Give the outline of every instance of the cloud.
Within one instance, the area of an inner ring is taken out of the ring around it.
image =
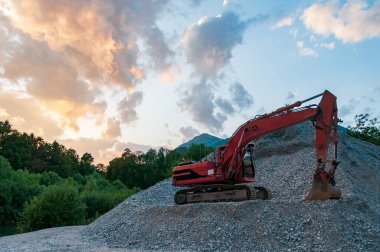
[[[165,71],[171,67],[171,58],[173,54],[166,43],[163,34],[156,24],[159,13],[163,10],[168,1],[113,1],[109,2],[100,0],[78,1],[69,1],[59,0],[55,1],[27,0],[13,1],[1,0],[0,21],[3,26],[0,32],[0,39],[2,43],[0,50],[0,66],[3,70],[2,77],[13,83],[24,83],[26,87],[26,93],[36,99],[42,102],[54,113],[69,121],[69,125],[74,129],[78,129],[76,122],[79,117],[91,114],[104,114],[108,101],[100,102],[102,95],[98,88],[107,84],[108,88],[121,87],[134,97],[133,91],[146,75],[146,66],[139,64],[142,55],[149,59],[150,66],[159,71]],[[131,115],[141,100],[125,103],[129,108],[123,107],[120,113],[125,121],[129,118],[134,121],[137,117]],[[103,121],[108,121],[106,116]],[[129,116],[125,116],[125,110]]]
[[[160,76],[161,83],[162,82],[166,84],[170,84],[174,83],[177,78],[181,75],[181,69],[177,66],[173,65],[173,66],[165,70],[161,71]]]
[[[231,94],[224,97],[216,97],[215,93],[217,93],[221,85],[225,84],[222,79],[227,74],[223,73],[224,68],[228,65],[232,57],[232,52],[234,48],[242,42],[244,32],[251,23],[263,19],[260,17],[247,21],[243,21],[233,12],[229,11],[215,17],[203,17],[197,22],[188,27],[181,40],[188,63],[193,67],[192,78],[182,90],[182,97],[179,103],[181,108],[186,111],[190,112],[193,120],[213,131],[218,132],[223,129],[223,124],[227,119],[227,115],[232,115],[236,112],[235,105],[239,109],[243,109],[251,106],[253,102],[252,98],[246,91],[242,85],[238,83],[234,84],[229,90]]]
[[[13,13],[9,17],[13,26],[30,36],[34,40],[45,42],[51,50],[62,53],[70,63],[82,69],[88,77],[103,77],[109,80],[127,87],[134,86],[134,82],[140,80],[140,74],[136,74],[132,69],[138,69],[137,59],[140,49],[137,43],[140,38],[145,43],[148,53],[157,67],[165,66],[172,53],[166,44],[162,33],[155,24],[158,13],[163,9],[168,1],[159,1],[155,2],[144,0],[136,2],[115,1],[109,2],[98,0],[68,2],[64,0],[48,1],[21,0],[15,2],[5,1]],[[34,13],[44,13],[44,15],[38,15]],[[95,68],[100,74],[94,73]]]
[[[194,136],[199,135],[200,132],[196,129],[195,130],[192,126],[189,126],[185,127],[181,127],[179,130],[179,131],[183,137],[183,142],[187,141],[193,138]]]
[[[194,67],[195,71],[203,76],[213,76],[228,63],[232,57],[232,49],[237,45],[242,43],[243,34],[247,27],[248,23],[240,20],[236,14],[232,12],[226,12],[221,15],[216,17],[202,17],[199,21],[188,28],[182,38],[182,43],[184,47],[188,62]]]
[[[289,91],[287,96],[286,99],[287,100],[293,100],[295,97],[295,93],[291,91]]]
[[[80,156],[87,152],[91,153],[94,158],[94,163],[102,163],[107,165],[109,161],[115,158],[120,156],[127,147],[133,151],[141,151],[145,152],[153,147],[146,145],[137,144],[130,142],[124,142],[116,140],[106,139],[78,138],[80,139],[61,139],[57,141],[68,148],[74,148]]]
[[[174,53],[167,44],[165,36],[156,23],[168,3],[168,0],[156,1],[147,0],[127,1],[79,0],[75,1],[57,0],[53,1],[35,0],[0,0],[0,88],[18,91],[11,96],[1,100],[0,114],[12,119],[11,123],[15,124],[19,130],[27,129],[28,123],[35,133],[47,137],[58,137],[85,131],[86,126],[90,130],[93,125],[80,123],[84,118],[86,122],[95,122],[96,126],[105,129],[101,137],[112,139],[120,137],[120,123],[132,123],[138,116],[136,108],[141,104],[143,96],[142,91],[136,91],[149,72],[172,73],[172,80],[176,72],[171,70]],[[17,104],[22,104],[26,113],[21,113]],[[108,93],[119,92],[110,98]],[[101,145],[97,151],[102,151],[105,145]],[[15,107],[9,106],[2,101],[7,101]]]
[[[105,132],[104,131],[102,137],[106,139],[113,139],[121,136],[120,122],[114,118],[108,118],[107,121],[107,128]]]
[[[297,28],[293,28],[291,29],[290,29],[289,33],[291,34],[294,39],[296,39],[298,35],[298,29]]]
[[[257,114],[258,115],[262,115],[266,113],[266,109],[262,106],[258,109]]]
[[[232,101],[237,105],[239,109],[243,109],[251,107],[253,104],[253,99],[252,97],[244,87],[243,85],[237,82],[236,83],[232,85],[229,89],[230,92],[232,96]]]
[[[277,22],[273,27],[272,25],[272,29],[276,29],[287,26],[291,26],[293,23],[293,18],[289,17],[284,17],[286,18],[283,18]]]
[[[313,57],[317,57],[318,55],[318,53],[314,50],[312,48],[308,48],[304,46],[304,41],[298,41],[297,40],[296,45],[299,50],[300,57],[301,56],[306,57],[304,56]]]
[[[179,104],[182,109],[190,112],[194,121],[199,123],[205,126],[211,130],[217,132],[222,130],[224,121],[228,118],[227,117],[216,111],[216,107],[214,101],[214,95],[211,84],[206,82],[200,82],[193,85],[188,89],[183,92],[183,96]]]
[[[225,114],[231,115],[232,114],[236,111],[235,110],[232,105],[228,100],[221,98],[217,98],[215,101],[215,103],[224,113]]]
[[[0,121],[9,120],[13,127],[21,132],[33,133],[49,141],[53,141],[63,133],[63,131],[52,118],[47,115],[47,111],[34,100],[27,97],[23,97],[19,94],[15,92],[8,92],[0,89]]]
[[[336,43],[332,42],[330,43],[321,43],[320,46],[324,48],[332,50],[333,48],[334,50],[335,44]]]
[[[191,5],[191,6],[196,7],[200,5],[202,1],[203,0],[191,0],[189,1]]]
[[[359,100],[354,99],[350,99],[348,104],[341,106],[338,112],[338,116],[341,117],[346,117],[353,114],[355,109],[358,105],[359,104]]]
[[[317,3],[304,10],[303,14],[301,18],[306,28],[314,32],[314,33],[326,36],[333,35],[344,43],[353,43],[360,42],[366,39],[380,37],[380,1],[375,1],[371,6],[365,1],[360,0],[356,1],[347,1],[342,7],[338,1],[329,1],[325,3]]]
[[[135,109],[135,107],[141,103],[143,97],[143,93],[139,91],[138,91],[131,93],[118,104],[118,108],[120,112],[122,121],[128,123],[135,121],[137,118],[137,113]]]

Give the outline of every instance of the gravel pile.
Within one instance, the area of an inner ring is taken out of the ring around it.
[[[336,174],[337,186],[343,189],[344,194],[343,199],[335,201],[313,202],[302,201],[311,185],[313,172],[315,167],[314,127],[308,122],[268,136],[257,141],[256,148],[257,185],[269,187],[273,191],[274,199],[269,201],[254,201],[192,204],[180,206],[173,205],[173,197],[177,189],[172,187],[170,179],[161,182],[152,187],[129,198],[91,224],[80,230],[85,243],[101,244],[110,248],[136,249],[142,250],[183,251],[345,251],[380,251],[380,147],[360,141],[341,134],[339,138],[339,158],[341,162]]]

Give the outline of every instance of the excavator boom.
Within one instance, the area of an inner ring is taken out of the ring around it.
[[[311,190],[305,200],[323,200],[341,197],[340,189],[334,187],[335,183],[334,175],[338,164],[337,157],[337,121],[338,123],[336,97],[327,90],[323,93],[312,97],[303,101],[299,101],[276,110],[268,114],[258,116],[240,126],[231,137],[227,145],[217,148],[216,160],[180,165],[173,170],[173,185],[192,187],[177,192],[175,199],[176,204],[182,204],[190,202],[253,199],[268,199],[272,197],[270,191],[263,187],[253,187],[242,185],[233,185],[242,183],[255,182],[254,166],[245,165],[244,158],[247,152],[253,157],[253,151],[252,140],[256,139],[269,133],[277,131],[308,120],[313,121],[316,129],[316,136],[315,140],[317,165]],[[334,155],[333,160],[328,160],[327,155],[331,133],[333,134]],[[319,105],[300,107],[303,103],[322,96]],[[325,170],[326,165],[330,166],[329,172]]]

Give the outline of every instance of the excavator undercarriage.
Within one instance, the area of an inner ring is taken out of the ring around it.
[[[196,186],[192,188],[184,189],[178,191],[175,195],[175,203],[179,205],[189,203],[210,202],[234,201],[257,200],[257,199],[264,200],[269,200],[273,197],[271,192],[268,188],[255,186],[245,185],[236,185],[216,184],[208,185]]]

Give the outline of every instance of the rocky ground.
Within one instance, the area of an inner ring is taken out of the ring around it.
[[[380,147],[351,138],[342,133],[339,138],[339,159],[341,163],[336,174],[337,185],[343,190],[344,194],[341,200],[305,202],[302,200],[310,187],[315,163],[313,127],[308,122],[271,135],[259,140],[256,145],[257,150],[256,165],[258,170],[257,185],[269,187],[273,192],[274,198],[269,201],[255,201],[193,204],[179,206],[173,205],[173,197],[176,189],[172,187],[170,179],[161,182],[150,188],[131,197],[89,225],[85,226],[56,228],[25,234],[0,238],[0,250],[27,251],[34,250],[68,250],[75,251],[92,250],[96,251],[109,250],[123,250],[200,251],[380,251]]]

